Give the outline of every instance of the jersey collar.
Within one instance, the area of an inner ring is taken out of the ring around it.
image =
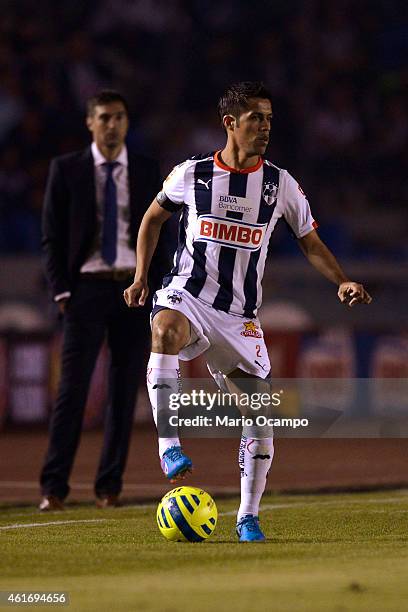
[[[263,160],[261,156],[260,156],[258,161],[255,165],[241,170],[233,168],[225,164],[221,161],[220,156],[221,151],[217,151],[214,156],[214,161],[216,165],[220,168],[229,172],[241,174],[246,174],[250,173],[255,172],[262,166]]]

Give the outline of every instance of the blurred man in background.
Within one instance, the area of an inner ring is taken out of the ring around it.
[[[64,320],[61,379],[55,407],[51,419],[49,445],[40,479],[43,498],[39,507],[41,511],[63,509],[63,502],[69,492],[68,483],[80,437],[83,416],[92,374],[103,341],[106,336],[111,356],[109,379],[109,404],[105,418],[104,442],[94,487],[98,507],[117,506],[122,486],[122,477],[127,458],[139,378],[143,368],[143,356],[149,344],[149,304],[139,310],[129,310],[123,302],[122,294],[132,277],[135,267],[135,246],[138,229],[145,211],[160,187],[160,177],[158,163],[129,151],[125,143],[129,122],[127,101],[116,91],[103,91],[88,101],[86,122],[93,139],[92,145],[83,150],[53,159],[50,167],[43,212],[43,245],[47,278],[55,301]],[[154,287],[166,269],[166,252],[162,242],[149,277]]]

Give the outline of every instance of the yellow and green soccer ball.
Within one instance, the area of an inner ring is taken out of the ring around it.
[[[210,495],[206,492],[198,488],[186,486],[182,486],[169,491],[162,499],[158,505],[156,517],[158,526],[160,531],[165,538],[171,541],[179,541],[200,542],[210,537],[214,531],[216,526],[218,514],[216,504]]]

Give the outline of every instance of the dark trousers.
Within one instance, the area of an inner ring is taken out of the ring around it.
[[[98,497],[104,494],[119,494],[122,487],[122,477],[127,458],[139,380],[144,373],[144,358],[150,341],[149,308],[128,309],[123,299],[123,291],[131,283],[87,278],[79,281],[68,303],[64,317],[64,330],[61,375],[57,399],[50,423],[49,444],[40,479],[43,495],[56,495],[63,500],[69,493],[68,482],[79,442],[85,406],[93,370],[103,341],[107,337],[111,360],[109,375],[109,398],[104,427],[104,441],[95,483],[95,492]]]

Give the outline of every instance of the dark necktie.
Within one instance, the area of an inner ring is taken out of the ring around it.
[[[103,223],[102,238],[102,247],[101,249],[102,257],[107,264],[112,265],[116,259],[117,247],[117,194],[116,185],[112,176],[113,170],[118,164],[118,162],[106,162],[103,165],[106,170],[106,179],[104,193]]]

